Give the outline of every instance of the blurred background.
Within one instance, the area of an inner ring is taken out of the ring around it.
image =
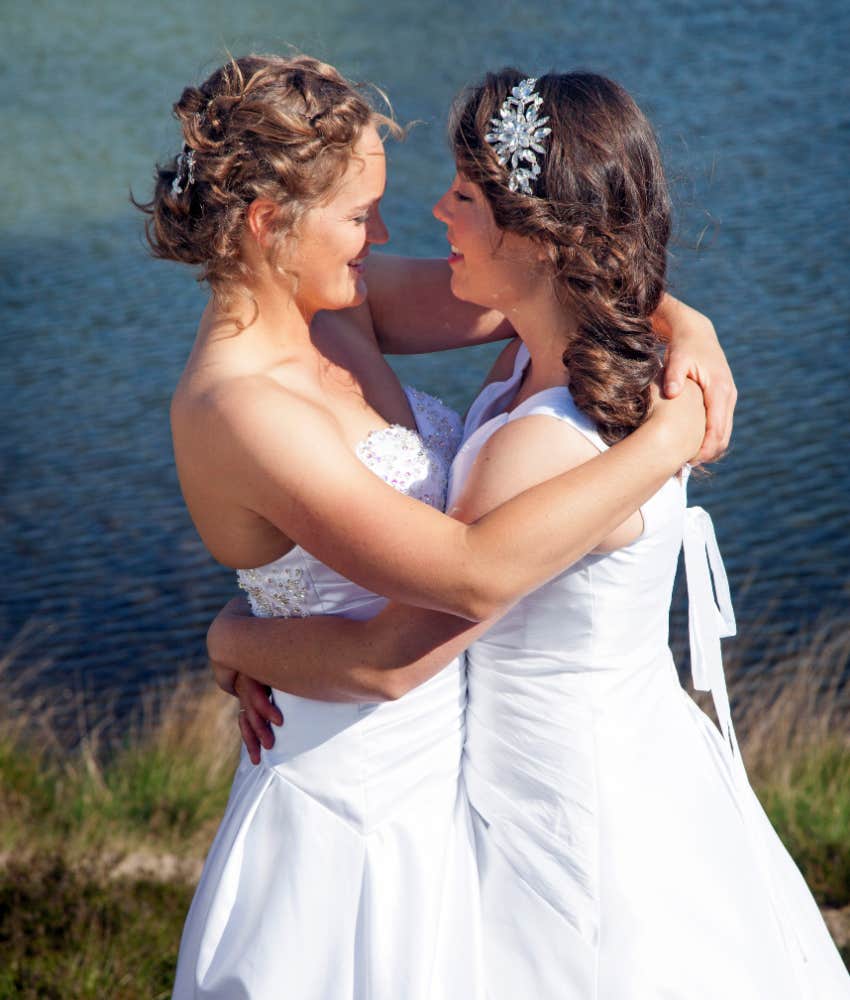
[[[850,102],[846,49],[850,16],[845,0],[751,0],[722,4],[646,0],[548,3],[325,0],[321,3],[206,0],[15,4],[3,0],[0,68],[3,196],[0,208],[0,417],[4,431],[0,440],[0,639],[8,657],[61,704],[131,704],[143,687],[204,666],[203,637],[209,618],[235,590],[233,575],[207,556],[184,510],[172,464],[167,410],[206,296],[188,270],[146,256],[141,217],[128,200],[150,196],[154,162],[176,153],[181,140],[169,110],[182,91],[234,53],[307,51],[385,89],[401,122],[419,121],[404,144],[390,143],[385,215],[395,253],[445,255],[444,231],[429,212],[454,173],[445,138],[446,111],[458,90],[488,69],[512,63],[529,75],[581,67],[609,74],[630,90],[658,128],[677,207],[670,290],[713,318],[741,389],[733,449],[690,493],[713,513],[739,616],[738,653],[755,681],[775,650],[791,651],[816,631],[847,634],[850,616],[847,448],[850,443],[850,298],[847,188]],[[474,395],[493,348],[397,361],[402,376],[463,409]]]

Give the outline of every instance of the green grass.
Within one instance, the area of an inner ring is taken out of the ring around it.
[[[216,691],[204,677],[176,682],[173,689],[148,693],[139,716],[117,734],[96,738],[88,733],[71,751],[59,744],[46,725],[33,735],[34,727],[23,722],[21,710],[0,712],[0,852],[22,851],[82,858],[106,851],[112,854],[143,848],[188,856],[203,856],[225,805],[237,757],[238,733],[234,724],[235,702]]]
[[[780,837],[803,872],[819,904],[833,908],[850,906],[850,723],[846,701],[837,697],[836,686],[850,671],[850,634],[825,626],[816,632],[790,661],[775,663],[772,675],[777,679],[772,686],[762,681],[752,694],[741,690],[736,712],[743,737],[743,752],[751,781]],[[739,677],[733,687],[743,688],[745,682]]]
[[[760,780],[756,788],[763,805],[783,841],[803,872],[818,902],[823,906],[840,907],[850,905],[850,750],[845,739],[835,739],[810,748],[795,759],[788,761],[780,773]]]
[[[201,677],[148,693],[135,720],[107,731],[88,732],[71,748],[57,740],[46,698],[36,704],[15,684],[4,684],[0,717],[0,998],[147,1000],[170,997],[181,931],[193,892],[192,876],[196,874],[225,806],[239,747],[234,703]]]
[[[139,881],[132,883],[104,882],[100,872],[83,867],[70,868],[63,857],[41,855],[24,863],[14,862],[7,866],[0,884],[0,997],[27,1000],[119,1000],[151,1000],[170,997],[179,939],[192,891],[189,886]]]

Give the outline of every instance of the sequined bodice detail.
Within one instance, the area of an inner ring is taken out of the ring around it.
[[[355,454],[369,469],[398,491],[442,510],[445,504],[449,468],[460,441],[461,423],[459,416],[438,399],[411,387],[405,388],[418,430],[414,431],[401,425],[392,425],[374,431],[358,444]],[[350,614],[356,617],[374,612],[382,599],[340,575],[297,546],[280,559],[259,568],[237,571],[238,584],[246,591],[255,615],[263,617],[304,617],[314,614]]]
[[[440,400],[412,388],[406,389],[419,428],[418,432],[401,425],[394,425],[374,431],[357,446],[357,455],[364,464],[396,489],[430,505],[443,509],[445,505],[449,468],[460,441],[460,421],[458,415],[446,407]]]

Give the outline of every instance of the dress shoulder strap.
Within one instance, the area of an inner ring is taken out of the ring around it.
[[[488,383],[470,405],[463,427],[463,440],[468,439],[482,424],[503,410],[506,401],[512,397],[530,359],[528,350],[524,343],[520,340],[510,377],[506,379]]]
[[[567,386],[557,386],[535,393],[514,409],[509,416],[510,420],[532,415],[544,415],[553,417],[567,423],[589,440],[600,451],[606,451],[608,446],[600,436],[593,421],[578,408]]]

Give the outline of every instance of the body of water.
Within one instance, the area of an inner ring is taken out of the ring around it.
[[[200,80],[230,52],[283,51],[290,45],[330,60],[346,74],[385,87],[400,120],[420,122],[405,143],[391,146],[385,213],[395,253],[444,255],[447,245],[429,210],[454,173],[443,135],[451,96],[485,70],[512,63],[530,74],[581,67],[608,73],[632,92],[658,128],[676,198],[677,227],[672,266],[672,291],[712,315],[730,357],[741,392],[732,453],[692,489],[692,499],[712,510],[752,664],[770,644],[811,628],[822,616],[847,628],[850,567],[848,476],[850,353],[847,8],[843,0],[811,4],[755,0],[719,5],[664,2],[550,4],[535,0],[496,7],[475,0],[447,7],[432,0],[285,4],[196,2],[136,6],[103,0],[91,5],[29,4],[4,18],[0,75],[4,93],[0,230],[0,416],[2,639],[7,650],[24,634],[19,664],[42,664],[45,682],[94,693],[118,688],[129,701],[139,686],[203,664],[203,636],[208,619],[234,591],[233,575],[210,560],[184,511],[172,463],[167,414],[169,398],[191,344],[204,296],[186,269],[148,259],[128,194],[149,195],[153,162],[177,150],[180,138],[168,110],[186,83]],[[464,408],[479,384],[493,348],[398,361],[402,377]]]

